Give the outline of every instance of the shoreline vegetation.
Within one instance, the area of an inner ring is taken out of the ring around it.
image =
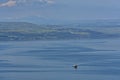
[[[69,24],[67,27],[63,25],[40,25],[24,22],[0,22],[0,41],[24,41],[41,40],[72,40],[89,39],[94,39],[111,38],[116,38],[120,36],[120,34],[116,33],[109,33],[100,31],[93,29],[89,27],[90,28],[85,28],[80,26],[75,27],[75,25],[71,27],[69,27]],[[94,25],[93,27],[95,27]]]

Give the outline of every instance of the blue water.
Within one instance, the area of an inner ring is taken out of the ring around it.
[[[0,80],[119,80],[120,78],[120,42],[119,44],[120,39],[96,39],[92,40],[88,40],[68,41],[23,41],[19,42],[15,41],[11,42],[0,42]],[[71,66],[75,64],[78,64],[79,66],[77,70],[76,70]]]

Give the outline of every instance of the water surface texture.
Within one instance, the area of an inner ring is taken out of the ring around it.
[[[96,39],[92,40],[88,40],[70,41],[28,41],[14,42],[16,41],[10,42],[0,42],[0,80],[119,80],[120,78],[120,42],[119,44],[120,39]],[[79,66],[77,70],[73,70],[75,69],[71,65],[78,64]]]

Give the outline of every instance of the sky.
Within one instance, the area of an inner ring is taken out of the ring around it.
[[[0,21],[25,21],[32,22],[49,23],[56,23],[69,22],[69,23],[81,20],[88,20],[105,19],[120,19],[120,4],[119,6],[120,0],[0,0]]]

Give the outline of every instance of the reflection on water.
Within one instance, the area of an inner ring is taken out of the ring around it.
[[[119,46],[120,48],[120,42],[119,44],[120,39],[116,40],[115,39],[107,40],[100,40],[94,39],[96,40],[90,40],[70,41],[31,41],[25,42],[27,41],[19,42],[0,42],[0,80],[62,80],[111,80],[116,80],[120,79],[119,74],[120,76],[120,51]],[[74,70],[72,66],[73,64],[77,64],[79,65],[78,70]]]

